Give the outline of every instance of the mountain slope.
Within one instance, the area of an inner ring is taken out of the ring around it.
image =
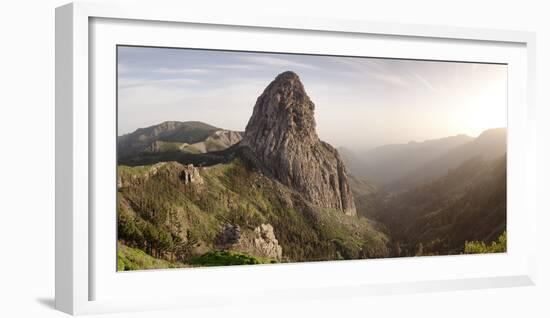
[[[217,151],[225,149],[240,141],[243,133],[225,130],[201,122],[193,121],[182,122],[172,121],[168,121],[160,124],[144,128],[137,129],[135,132],[118,137],[117,144],[119,158],[124,159],[142,154],[146,155],[151,153],[170,152],[205,153],[213,151]]]
[[[404,144],[391,144],[378,147],[365,152],[355,153],[348,151],[342,152],[346,162],[349,166],[351,173],[360,177],[366,177],[380,185],[385,185],[400,178],[413,171],[424,164],[444,154],[451,149],[473,140],[474,138],[464,135],[459,135],[439,139],[429,140],[422,142],[411,142]]]
[[[234,131],[224,130],[219,130],[208,136],[204,141],[203,141],[192,144],[190,146],[198,150],[198,152],[203,153],[219,151],[226,149],[240,142],[242,138],[243,133]]]
[[[451,149],[439,157],[424,164],[405,176],[389,184],[388,187],[394,191],[406,189],[419,184],[444,175],[451,169],[454,169],[463,163],[475,157],[480,157],[487,160],[491,160],[502,156],[506,153],[507,137],[507,132],[506,128],[497,128],[484,131],[475,139]]]
[[[506,228],[506,157],[490,160],[486,160],[479,156],[470,159],[444,176],[431,182],[404,192],[386,198],[382,210],[378,211],[378,218],[389,227],[392,235],[392,240],[400,244],[401,255],[457,254],[462,252],[465,241],[480,241],[489,242],[496,239]]]
[[[363,178],[360,178],[353,175],[349,175],[349,182],[354,198],[357,211],[357,215],[371,219],[376,218],[376,211],[380,210],[377,205],[380,201],[378,198],[383,192],[376,186],[370,182]]]
[[[173,162],[156,164],[151,166],[131,167],[120,166],[118,170],[119,211],[118,215],[119,239],[124,245],[139,248],[158,258],[187,264],[195,257],[217,250],[232,250],[250,255],[284,262],[381,257],[389,255],[386,245],[388,238],[365,219],[345,215],[337,210],[316,208],[302,198],[300,194],[271,179],[239,159],[235,159],[230,163],[198,168]],[[272,239],[263,239],[262,228],[272,228]],[[280,257],[276,250],[278,246],[282,247]]]

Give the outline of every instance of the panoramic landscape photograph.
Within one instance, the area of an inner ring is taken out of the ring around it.
[[[381,58],[128,46],[117,46],[117,271],[237,265],[267,264],[498,253],[506,253],[507,169],[507,64]]]

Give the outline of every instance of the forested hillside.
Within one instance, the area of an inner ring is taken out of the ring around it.
[[[230,250],[265,261],[281,262],[382,257],[389,255],[386,245],[388,238],[365,219],[347,216],[334,209],[315,209],[294,192],[251,169],[242,160],[236,159],[230,163],[201,168],[186,166],[174,162],[162,163],[151,166],[129,167],[119,166],[119,218],[118,233],[121,244],[141,249],[154,257],[181,264],[192,264],[196,258],[212,251]]]
[[[393,251],[399,256],[455,254],[463,253],[465,241],[477,241],[490,242],[495,240],[506,230],[506,157],[493,160],[486,160],[476,157],[467,161],[457,168],[449,171],[447,175],[434,181],[397,194],[386,196],[378,206],[379,210],[375,212],[378,219],[389,227],[392,237],[393,247],[399,251]]]
[[[476,138],[460,135],[422,142],[384,146],[359,155],[351,149],[338,150],[317,136],[314,112],[315,108],[297,74],[285,71],[276,77],[258,98],[244,132],[229,131],[200,122],[170,121],[138,130],[118,138],[117,197],[118,241],[118,270],[273,263],[498,252],[506,251],[506,129],[489,129]]]

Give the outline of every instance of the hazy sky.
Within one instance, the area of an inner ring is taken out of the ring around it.
[[[506,126],[507,67],[503,65],[323,56],[234,52],[180,49],[129,47],[118,47],[118,115],[120,135],[131,132],[138,128],[154,125],[168,120],[183,121],[201,121],[221,128],[243,131],[251,115],[256,99],[277,74],[291,69],[299,75],[309,96],[315,104],[315,115],[319,137],[335,146],[362,149],[385,144],[424,140],[462,134],[477,136],[485,129]]]

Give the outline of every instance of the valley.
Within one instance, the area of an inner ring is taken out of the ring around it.
[[[468,241],[473,246],[485,246],[506,236],[506,128],[490,129],[475,137],[460,135],[420,142],[382,146],[365,152],[335,148],[317,137],[314,106],[298,76],[290,71],[279,75],[258,98],[245,132],[232,131],[196,121],[168,121],[118,137],[117,200],[118,270],[276,263],[460,254],[468,252],[465,248]]]

